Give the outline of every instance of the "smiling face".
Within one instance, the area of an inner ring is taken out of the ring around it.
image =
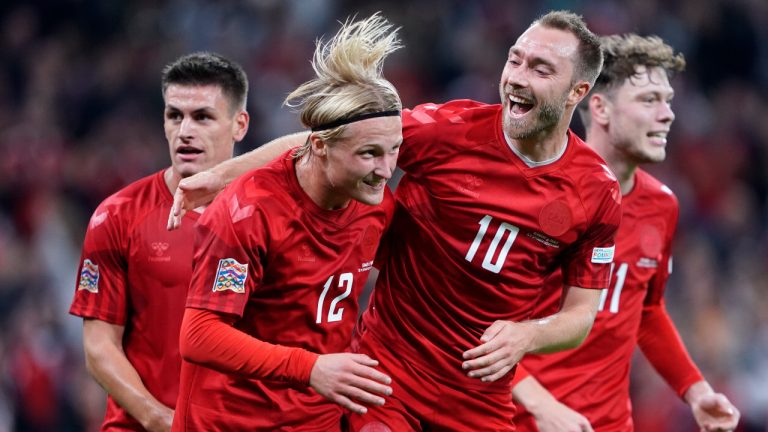
[[[564,114],[574,82],[574,59],[578,45],[578,40],[574,35],[566,31],[545,27],[537,24],[529,28],[510,49],[508,59],[501,76],[500,93],[503,109],[503,129],[510,138],[523,140],[538,137],[554,129],[564,119]]]
[[[317,194],[307,191],[322,208],[344,208],[351,199],[370,205],[375,205],[382,202],[387,181],[394,171],[399,150],[402,140],[402,122],[399,116],[373,118],[351,123],[346,127],[341,137],[329,145],[313,135],[313,148],[310,158],[318,158],[321,170]]]
[[[248,115],[245,111],[232,109],[232,104],[224,95],[219,85],[188,85],[170,84],[165,91],[164,128],[170,151],[174,175],[180,178],[185,178],[212,167],[232,157],[234,143],[244,138],[248,125]]]
[[[664,69],[657,67],[648,69],[644,66],[638,66],[634,75],[626,79],[622,85],[611,92],[606,101],[608,129],[611,144],[627,161],[636,164],[661,162],[665,159],[666,153],[667,135],[675,116],[671,108],[671,103],[674,93]]]

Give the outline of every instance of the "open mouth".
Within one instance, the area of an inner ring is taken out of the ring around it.
[[[364,179],[362,182],[366,185],[376,190],[381,190],[386,183],[386,180],[382,179]]]
[[[651,140],[654,143],[658,145],[665,145],[667,142],[667,132],[665,131],[659,131],[655,132],[649,132],[647,135]]]
[[[509,95],[509,112],[515,116],[522,116],[526,114],[532,110],[534,106],[534,102],[528,99],[518,96],[513,95]]]

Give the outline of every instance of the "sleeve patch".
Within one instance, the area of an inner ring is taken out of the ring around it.
[[[236,293],[241,294],[245,293],[245,283],[248,272],[248,264],[242,264],[232,258],[226,258],[219,261],[213,288],[213,292],[230,290]]]
[[[612,262],[614,258],[615,245],[610,247],[604,248],[593,248],[591,262],[599,264],[608,264]]]
[[[82,290],[86,290],[92,293],[98,293],[99,270],[98,265],[86,258],[83,263],[78,284],[78,291]]]

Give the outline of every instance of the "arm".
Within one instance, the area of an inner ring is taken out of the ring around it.
[[[685,401],[691,408],[694,417],[702,430],[733,430],[739,422],[740,413],[724,394],[715,392],[696,367],[685,348],[674,324],[669,317],[663,302],[644,306],[638,341],[640,348],[656,370]]]
[[[465,352],[464,357],[463,369],[469,370],[468,376],[478,378],[486,382],[495,381],[504,376],[527,353],[549,353],[577,347],[587,336],[595,319],[601,290],[581,288],[570,286],[567,292],[561,310],[557,313],[541,319],[520,322],[496,321],[484,333],[481,338],[481,345]]]
[[[84,319],[83,336],[86,365],[89,372],[114,400],[143,426],[147,431],[169,431],[173,418],[173,410],[161,403],[151,395],[144,385],[136,371],[126,357],[121,345],[125,327],[94,319]]]
[[[375,369],[377,362],[362,354],[344,353],[320,355],[298,348],[271,344],[255,338],[233,327],[235,317],[206,310],[187,308],[183,318],[180,342],[180,353],[185,360],[228,373],[234,373],[255,378],[289,381],[310,386],[322,396],[346,408],[361,414],[365,413],[368,409],[352,400],[375,405],[384,405],[384,400],[380,395],[391,395],[390,378]]]
[[[239,176],[253,169],[263,166],[284,152],[301,145],[307,140],[308,132],[301,132],[281,137],[271,141],[252,151],[226,161],[208,170],[204,171],[182,180],[174,194],[174,201],[169,216],[167,230],[177,229],[181,224],[182,218],[186,211],[204,206],[211,202],[221,190]]]
[[[524,373],[522,379],[513,381],[514,386],[512,393],[514,400],[524,406],[527,411],[534,417],[539,432],[592,432],[593,430],[587,418],[561,403],[550,393],[531,375]],[[518,365],[518,372],[522,371],[522,366]]]

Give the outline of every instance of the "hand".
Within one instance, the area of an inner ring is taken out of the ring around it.
[[[542,405],[540,410],[533,414],[539,432],[593,432],[590,422],[587,418],[553,398],[546,405]]]
[[[533,340],[533,333],[529,324],[506,321],[495,321],[484,333],[480,339],[483,344],[463,353],[464,362],[462,368],[469,371],[468,377],[479,378],[484,382],[492,382],[498,380],[508,373],[521,358],[528,352]]]
[[[692,412],[697,423],[702,431],[710,432],[715,431],[719,432],[728,431],[733,431],[736,427],[740,418],[740,414],[737,408],[730,402],[726,396],[720,393],[709,393],[700,396],[690,403]]]
[[[141,422],[143,427],[149,432],[170,432],[173,420],[174,412],[173,410],[163,405],[158,404],[155,408],[150,410],[151,411],[143,421]]]
[[[321,395],[335,403],[358,414],[365,414],[368,409],[354,401],[380,406],[385,403],[384,398],[378,395],[390,396],[393,390],[389,386],[391,380],[388,376],[373,368],[379,363],[364,354],[343,353],[333,354],[320,355],[313,366],[310,377],[310,386]]]
[[[206,205],[212,201],[221,190],[226,186],[224,181],[221,176],[211,171],[202,171],[202,172],[181,180],[174,194],[174,201],[168,218],[167,229],[172,230],[179,228],[181,225],[182,219],[187,210],[191,210]]]

